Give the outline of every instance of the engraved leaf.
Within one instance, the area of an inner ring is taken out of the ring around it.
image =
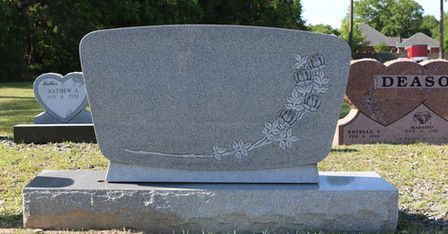
[[[280,141],[279,146],[284,150],[288,149],[287,148],[285,141]]]
[[[287,138],[287,132],[285,131],[281,132],[280,135],[281,139],[283,139]]]
[[[299,139],[297,136],[291,136],[288,140],[292,142],[296,142],[300,140]]]
[[[296,60],[297,61],[301,62],[302,60],[302,58],[300,54],[293,54],[293,55]]]
[[[267,135],[269,134],[269,129],[265,127],[262,127],[262,134],[266,136]]]
[[[233,149],[237,150],[239,147],[238,148],[238,143],[237,142],[233,142],[232,146],[233,148]]]
[[[288,128],[287,135],[288,138],[292,136],[292,131],[293,130],[289,129]]]
[[[240,159],[242,159],[242,156],[240,152],[238,151],[236,152],[235,153],[235,157],[236,157]]]
[[[312,86],[306,86],[302,87],[296,87],[297,92],[303,95],[308,93],[311,92],[312,88]]]
[[[318,88],[315,90],[319,93],[323,93],[322,94],[327,92],[328,90],[328,88],[326,87],[320,87],[322,88]]]
[[[294,98],[298,98],[299,97],[299,93],[296,89],[295,87],[292,92],[292,97]]]

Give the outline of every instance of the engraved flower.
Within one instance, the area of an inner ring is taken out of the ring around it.
[[[311,69],[320,68],[318,69],[323,69],[326,65],[326,61],[325,57],[320,54],[316,53],[315,53],[310,56],[309,55],[306,65],[304,66]]]
[[[294,54],[294,59],[295,57],[296,63],[292,66],[296,69],[300,69],[303,65],[307,63],[307,57],[303,57],[302,59],[302,56],[298,54]]]
[[[294,73],[293,78],[296,84],[296,86],[302,87],[307,86],[313,83],[313,73],[308,69],[301,69]]]
[[[262,132],[266,137],[269,141],[271,141],[275,140],[280,133],[281,127],[279,120],[275,120],[272,124],[268,123],[265,123],[265,126],[263,127]]]
[[[221,160],[221,157],[224,152],[225,154],[226,149],[224,148],[219,147],[218,145],[214,145],[212,148],[213,152],[213,155],[215,159],[220,160]]]
[[[283,131],[280,135],[281,139],[279,145],[283,150],[286,150],[291,148],[293,142],[295,142],[299,141],[299,138],[297,136],[293,136],[292,130],[290,129]]]
[[[294,125],[298,119],[297,116],[298,118],[297,112],[293,110],[287,109],[282,111],[281,111],[279,116],[284,124],[286,124],[288,128]]]
[[[313,112],[317,111],[321,104],[321,102],[318,97],[317,95],[307,95],[309,96],[305,97],[304,103],[304,107],[307,112]]]
[[[233,144],[232,146],[235,151],[235,157],[242,159],[243,156],[248,156],[248,152],[251,146],[251,143],[245,143],[241,140],[238,142],[233,142]]]

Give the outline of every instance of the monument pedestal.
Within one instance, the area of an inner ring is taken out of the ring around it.
[[[106,171],[44,171],[24,188],[24,224],[26,228],[61,229],[94,229],[129,228],[157,232],[170,233],[182,231],[198,232],[203,231],[224,232],[243,231],[258,232],[262,231],[281,232],[303,230],[360,231],[394,231],[397,225],[398,211],[398,191],[374,172],[320,172],[319,184],[232,184],[152,183],[104,183]]]
[[[39,144],[51,142],[63,142],[67,141],[76,142],[89,142],[96,143],[94,128],[93,124],[20,124],[14,126],[13,130],[14,134],[14,141],[17,143],[37,143]]]

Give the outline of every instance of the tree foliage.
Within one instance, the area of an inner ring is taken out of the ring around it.
[[[368,43],[365,41],[365,37],[364,36],[359,28],[359,21],[354,21],[353,29],[352,46],[352,54],[360,53],[363,52]],[[347,17],[343,19],[340,31],[340,37],[344,40],[348,42],[349,42],[349,21],[348,17]]]
[[[80,70],[78,50],[79,42],[83,36],[89,32],[99,29],[134,26],[170,24],[216,24],[236,24],[268,26],[301,29],[305,29],[304,23],[301,17],[302,10],[300,0],[237,0],[233,1],[217,0],[165,0],[161,1],[147,0],[55,0],[48,1],[33,0],[0,0],[0,81],[9,80],[19,80],[32,79],[35,75],[45,72],[53,72],[64,73]]]
[[[422,23],[420,26],[420,31],[425,34],[429,36],[434,38],[438,38],[439,32],[439,22],[434,16],[430,15],[427,15],[423,17]]]
[[[379,31],[388,36],[394,36],[409,37],[419,31],[420,31],[420,27],[423,21],[423,10],[422,6],[413,0],[362,0],[354,2],[354,14],[356,19],[369,25]]]
[[[339,30],[333,28],[329,25],[321,24],[318,24],[314,25],[309,25],[308,28],[310,31],[315,32],[326,34],[332,34],[337,36],[341,35],[340,34]]]
[[[384,42],[379,43],[377,46],[374,47],[376,53],[389,53],[391,52],[391,48]]]

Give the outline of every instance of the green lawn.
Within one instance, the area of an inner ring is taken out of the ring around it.
[[[400,192],[399,206],[400,210],[398,233],[418,233],[422,232],[433,233],[448,233],[448,146],[435,146],[423,144],[401,145],[396,145],[376,144],[378,145],[359,145],[339,147],[333,149],[329,156],[319,164],[320,170],[343,171],[375,171],[397,187]],[[0,205],[0,233],[5,228],[20,228],[12,230],[23,233],[27,231],[21,230],[21,206],[22,198],[21,190],[29,180],[45,169],[106,169],[107,161],[101,154],[96,144],[82,144],[66,143],[39,145],[29,144],[16,144],[11,141],[12,131],[12,125],[20,123],[28,123],[33,122],[33,116],[42,110],[34,100],[31,83],[0,83],[0,136],[4,136],[0,141]],[[344,105],[341,117],[348,113],[349,107]]]
[[[25,83],[0,83],[0,137],[12,137],[12,126],[16,124],[33,123],[35,115],[43,111],[43,110],[37,102],[34,96],[33,89],[33,85],[30,81]]]

